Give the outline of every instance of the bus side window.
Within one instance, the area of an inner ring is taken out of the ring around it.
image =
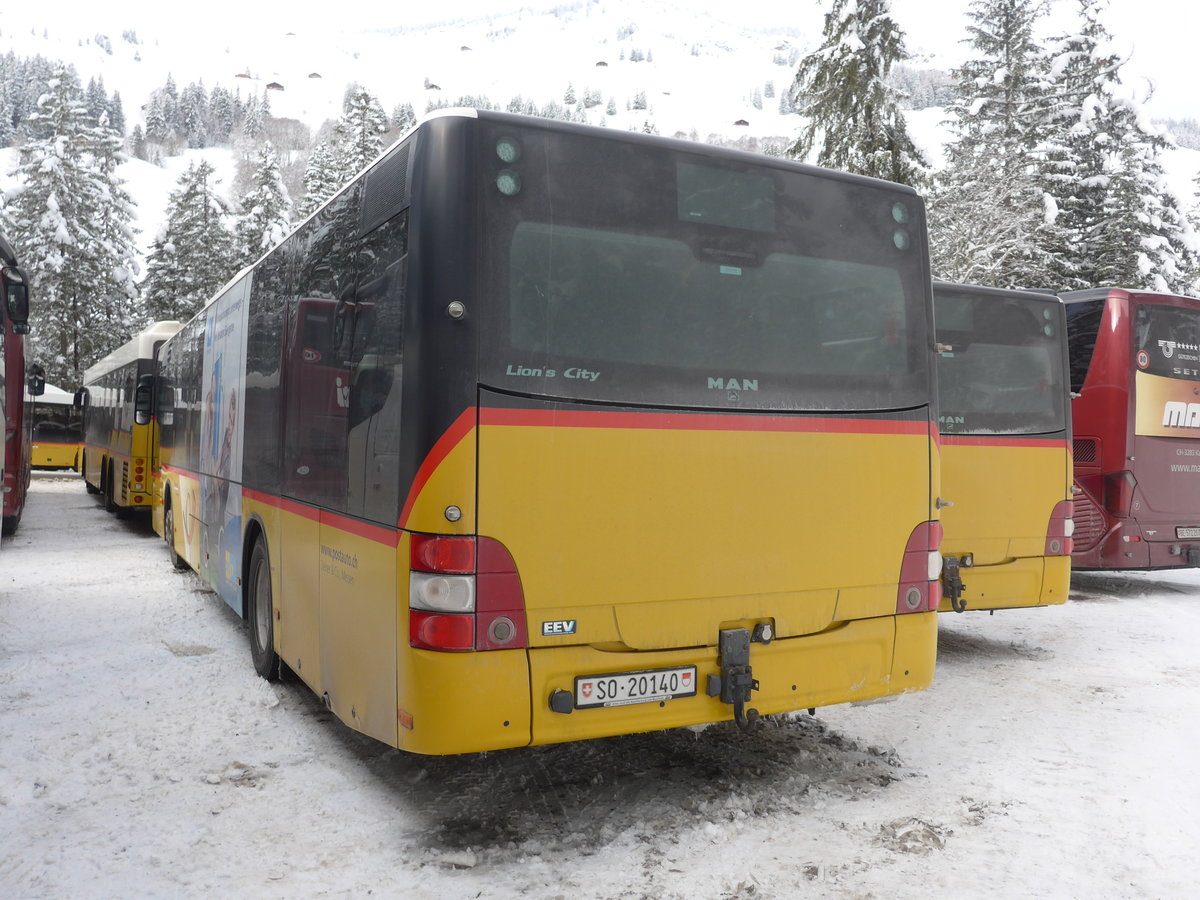
[[[350,348],[350,393],[347,427],[347,510],[380,521],[394,521],[399,512],[399,490],[394,471],[399,458],[402,352],[401,347],[407,267],[407,212],[403,212],[368,235],[361,250],[362,276],[355,298],[354,330]]]

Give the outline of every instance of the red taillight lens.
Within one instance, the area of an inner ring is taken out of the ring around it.
[[[943,538],[943,529],[939,521],[922,522],[913,530],[905,549],[900,573],[897,600],[897,614],[903,614],[936,610],[941,600],[941,585],[940,581],[941,559],[938,549]]]
[[[494,539],[453,536],[413,535],[410,553],[410,642],[412,646],[440,650],[496,650],[528,647],[528,636],[523,591],[515,563],[507,548]],[[471,602],[454,603],[460,596],[469,598]],[[430,579],[432,575],[444,575],[449,577]]]
[[[473,537],[413,534],[411,543],[410,558],[411,569],[418,571],[443,574],[472,574],[475,570],[476,539]]]
[[[523,592],[514,560],[505,546],[496,540],[480,537],[478,548],[478,567],[476,597],[478,628],[476,635],[476,650],[504,649],[529,646]]]
[[[1074,524],[1073,515],[1074,505],[1072,500],[1059,501],[1053,509],[1047,529],[1047,535],[1045,551],[1045,556],[1070,556],[1073,550],[1073,542]]]
[[[444,651],[468,651],[475,648],[475,617],[470,614],[454,614],[436,613],[423,610],[410,609],[410,644],[414,647]]]

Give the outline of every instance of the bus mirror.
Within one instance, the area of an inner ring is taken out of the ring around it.
[[[29,394],[34,397],[42,396],[45,392],[46,382],[44,369],[40,364],[35,364],[30,367],[28,375],[28,386]]]
[[[148,374],[140,377],[137,384],[134,401],[134,421],[136,425],[148,425],[151,419],[154,388],[154,376]]]
[[[28,282],[23,271],[15,266],[6,266],[0,272],[0,280],[3,284],[5,311],[15,334],[28,334],[29,297]]]
[[[89,398],[89,393],[87,388],[81,387],[76,392],[74,396],[74,407],[82,410],[88,406]]]

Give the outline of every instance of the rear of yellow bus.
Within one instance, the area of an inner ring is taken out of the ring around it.
[[[757,716],[888,696],[927,687],[935,663],[940,530],[935,511],[938,466],[932,408],[931,319],[923,205],[907,188],[698,145],[481,113],[429,122],[415,158],[408,298],[425,326],[420,351],[406,338],[406,372],[437,392],[437,400],[406,393],[405,422],[426,437],[401,516],[401,560],[409,564],[409,601],[398,664],[398,747],[429,755],[558,742],[732,720],[749,729]]]
[[[1072,541],[1071,463],[1064,311],[1061,301],[1052,294],[1003,290],[937,282],[934,287],[938,345],[939,414],[942,449],[942,496],[952,505],[942,510],[944,571],[941,610],[995,609],[1051,605],[1067,601]]]

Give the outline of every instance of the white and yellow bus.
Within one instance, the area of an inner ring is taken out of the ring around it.
[[[727,720],[749,727],[757,716],[924,689],[933,677],[940,568],[931,298],[923,201],[908,188],[711,146],[495,113],[459,110],[427,119],[211,302],[162,347],[158,404],[163,482],[155,519],[175,557],[199,571],[249,624],[255,668],[269,678],[285,663],[348,725],[407,752],[447,754],[581,739]]]
[[[179,329],[179,322],[167,321],[153,324],[86,370],[83,385],[76,394],[76,402],[82,411],[83,445],[80,455],[80,469],[89,493],[99,494],[107,511],[118,513],[150,508],[155,495],[151,462],[155,439],[152,414],[155,356],[162,343]]]
[[[80,411],[75,405],[73,395],[52,384],[46,384],[43,394],[34,398],[32,407],[33,425],[31,460],[32,468],[47,470],[79,469],[82,449],[82,422]]]

